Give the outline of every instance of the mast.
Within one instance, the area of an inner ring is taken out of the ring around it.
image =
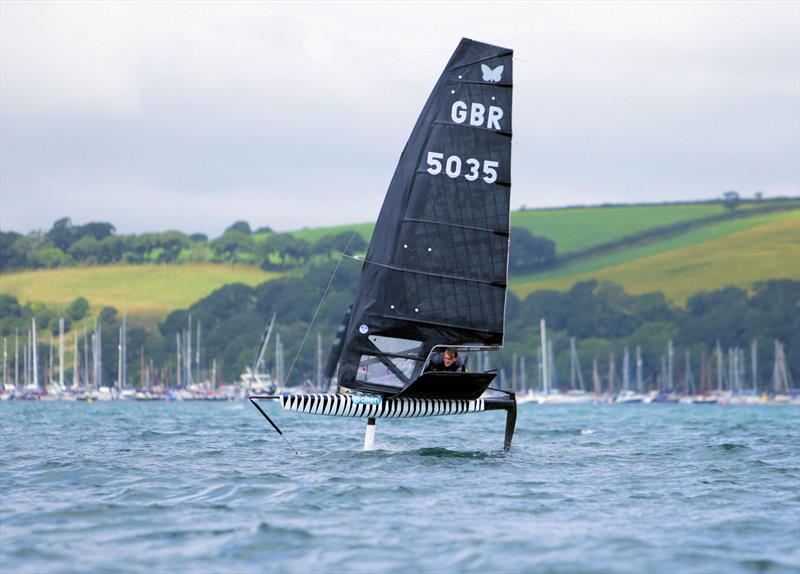
[[[643,364],[641,354],[641,348],[638,344],[636,347],[636,386],[637,392],[643,392],[643,385],[642,370]]]
[[[630,356],[627,344],[624,348],[623,365],[623,386],[624,390],[631,390],[630,385]]]
[[[687,394],[691,394],[695,393],[693,376],[691,368],[690,350],[687,349],[685,352],[685,358],[684,379],[685,391]]]
[[[19,331],[18,326],[15,330],[15,343],[14,366],[14,381],[15,389],[19,389]]]
[[[73,381],[72,388],[77,389],[80,385],[79,357],[79,345],[78,340],[79,338],[77,330],[73,330],[74,338],[73,366]]]
[[[615,356],[613,352],[609,356],[609,368],[608,391],[608,395],[613,395],[615,391],[616,385],[616,373]]]
[[[546,331],[546,323],[543,317],[540,321],[541,354],[542,358],[542,373],[544,390],[544,394],[550,394],[550,384],[548,362],[548,351]]]
[[[139,388],[143,389],[150,386],[146,384],[145,369],[145,365],[144,350],[143,346],[140,346],[140,381]]]
[[[786,367],[786,362],[783,345],[777,338],[775,341],[775,354],[773,374],[773,387],[775,394],[779,394],[783,393],[788,394],[790,393],[790,379],[788,371]]]
[[[709,386],[709,382],[707,379],[707,370],[706,353],[704,349],[701,353],[701,361],[699,390],[700,394],[705,394]]]
[[[83,336],[84,334],[83,343],[84,358],[83,371],[84,374],[83,379],[85,385],[90,386],[89,360],[88,347],[89,340],[88,335],[86,320],[84,318],[83,323]]]
[[[667,375],[667,383],[668,391],[674,392],[674,381],[673,374],[674,358],[674,354],[673,341],[670,339],[668,342],[668,352]]]
[[[190,385],[193,381],[192,376],[192,370],[191,366],[192,362],[192,319],[191,312],[188,316],[188,327],[186,333],[186,348],[185,361],[184,359],[186,370],[186,386]]]
[[[498,348],[503,344],[508,261],[513,51],[463,38],[434,87],[405,146],[383,202],[363,265],[358,292],[339,370],[339,386],[394,396],[417,380],[432,350],[438,346]],[[389,371],[393,377],[372,376]]]
[[[46,375],[45,380],[45,388],[52,387],[53,385],[53,370],[54,366],[53,353],[53,339],[52,332],[49,332],[49,364]]]
[[[97,362],[96,348],[97,346],[96,341],[97,337],[95,331],[91,336],[92,359],[91,382],[91,386],[94,388],[98,388],[97,381]]]
[[[753,339],[751,346],[751,360],[752,382],[753,393],[756,394],[758,393],[758,381],[757,366],[758,344],[757,339]]]
[[[275,365],[275,373],[276,383],[280,388],[284,383],[284,375],[283,370],[284,366],[283,361],[283,345],[279,333],[276,333]]]
[[[593,358],[593,368],[592,372],[593,384],[595,394],[599,397],[602,391],[602,387],[600,378],[599,374],[597,357],[595,355]]]
[[[96,342],[97,346],[97,362],[96,366],[97,372],[97,383],[98,387],[103,386],[103,371],[102,364],[103,366],[102,347],[102,323],[98,322],[96,326],[97,334]]]
[[[181,339],[180,332],[176,332],[176,388],[181,388],[181,374],[182,370],[181,355]]]
[[[123,365],[122,367],[123,359],[123,331],[121,325],[118,330],[118,355],[117,378],[117,382],[116,386],[120,391],[123,387]]]
[[[64,358],[64,317],[60,317],[59,320],[59,387],[63,390],[65,387],[65,380],[64,373],[65,369]]]
[[[122,329],[121,369],[122,376],[121,379],[121,389],[125,388],[127,384],[127,313],[124,311],[121,329]]]
[[[199,377],[201,372],[201,319],[198,319],[197,322],[196,347],[195,356],[195,369]]]
[[[8,382],[7,380],[8,376],[7,353],[7,342],[6,337],[3,337],[3,388],[6,389]]]
[[[585,391],[584,383],[578,355],[575,337],[570,337],[570,346],[571,380],[571,386],[573,389],[578,388],[582,391]],[[578,385],[576,388],[576,381]]]
[[[271,318],[263,333],[262,331],[260,348],[252,367],[251,372],[251,378],[253,382],[257,382],[257,374],[262,363],[263,356],[270,340],[274,327],[276,319],[276,314],[274,311]]]
[[[27,333],[27,337],[26,339],[27,343],[23,347],[23,385],[26,389],[29,384],[29,367],[30,359],[29,361],[30,341],[30,331],[28,328]]]
[[[35,316],[32,319],[32,357],[33,379],[33,385],[37,390],[39,389],[38,378],[38,354],[37,349],[38,345],[37,342],[36,325]]]

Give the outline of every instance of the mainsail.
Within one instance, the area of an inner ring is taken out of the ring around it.
[[[512,50],[463,38],[429,96],[403,152],[388,189],[363,266],[358,295],[349,325],[339,372],[339,385],[353,389],[392,395],[399,393],[420,375],[425,360],[434,345],[494,347],[502,344],[506,288],[509,227],[512,85]]]

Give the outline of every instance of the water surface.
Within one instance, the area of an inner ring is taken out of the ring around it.
[[[504,413],[498,412],[414,420],[378,420],[376,452],[361,452],[365,420],[302,415],[268,407],[300,455],[295,455],[248,403],[0,403],[0,570],[3,574],[85,572],[366,572],[658,572],[800,572],[800,408],[784,406],[729,407],[689,405],[521,406],[512,451],[502,453]]]

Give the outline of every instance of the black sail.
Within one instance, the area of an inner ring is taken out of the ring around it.
[[[502,345],[508,257],[512,100],[512,50],[462,39],[424,106],[391,180],[362,269],[358,295],[347,333],[339,374],[340,385],[356,390],[396,394],[420,374],[424,360],[434,345],[468,345],[495,346]]]

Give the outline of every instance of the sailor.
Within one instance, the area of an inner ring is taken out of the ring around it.
[[[435,371],[458,372],[466,372],[466,368],[467,356],[459,357],[458,351],[453,348],[447,348],[442,352],[433,353],[427,366],[425,372]]]

